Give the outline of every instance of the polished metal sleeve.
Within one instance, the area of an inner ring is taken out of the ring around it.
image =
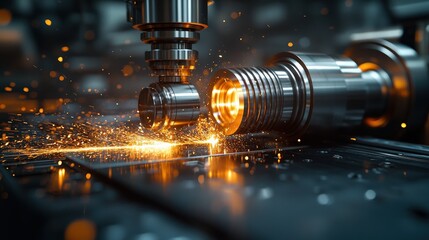
[[[172,29],[177,28],[201,30],[207,27],[207,4],[208,6],[207,0],[127,0],[127,13],[128,21],[132,23],[134,28],[141,30],[149,30],[159,28],[159,29],[168,28]]]
[[[365,48],[371,49],[373,42],[353,46],[349,49],[348,55],[356,60],[346,57],[333,57],[323,54],[284,52],[273,57],[265,67],[220,69],[212,78],[209,90],[210,96],[209,108],[214,121],[228,134],[256,132],[271,130],[280,130],[291,136],[299,136],[305,133],[322,133],[359,127],[362,123],[370,128],[379,128],[389,130],[401,128],[401,123],[409,122],[412,126],[410,119],[417,117],[421,123],[427,112],[418,102],[425,98],[427,103],[428,97],[420,91],[429,91],[426,67],[423,63],[412,50],[401,45],[397,47],[396,56],[399,60],[394,64],[384,65],[380,62],[387,62],[387,57],[393,54],[366,54],[366,61],[360,61],[361,54]],[[382,41],[375,45],[380,47],[377,52],[384,51],[388,46],[391,51],[395,45]],[[408,115],[416,106],[419,113],[415,116],[407,119]],[[413,52],[413,57],[407,56]],[[420,86],[419,90],[413,87]],[[376,67],[374,62],[379,62]]]
[[[139,104],[138,108],[141,121],[144,127],[156,130],[164,129],[176,126],[181,126],[190,124],[194,122],[198,119],[200,110],[200,100],[199,95],[194,86],[190,84],[164,83],[152,83],[149,87],[145,88],[140,92],[139,99]]]

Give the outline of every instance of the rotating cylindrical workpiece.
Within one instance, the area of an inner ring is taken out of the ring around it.
[[[198,58],[198,52],[192,49],[193,44],[199,41],[199,31],[207,28],[207,18],[208,4],[207,0],[128,0],[127,5],[127,13],[128,21],[132,23],[135,29],[142,31],[141,38],[144,43],[151,45],[151,50],[147,51],[145,57],[151,70],[151,75],[158,77],[158,83],[143,89],[140,94],[139,101],[139,112],[143,126],[155,130],[194,123],[198,119],[200,104],[200,98],[193,85],[189,83],[189,78]]]
[[[288,52],[278,54],[264,67],[221,69],[213,77],[209,89],[210,99],[209,108],[214,120],[227,134],[256,132],[274,129],[283,131],[290,136],[299,136],[305,133],[322,133],[328,131],[355,128],[364,123],[371,128],[385,129],[400,128],[402,122],[412,127],[424,122],[428,108],[421,105],[422,98],[428,99],[424,92],[429,90],[426,68],[423,61],[419,59],[413,50],[401,45],[380,41],[373,43],[363,43],[352,46],[346,53],[350,58],[344,57],[336,58],[321,54],[296,53]],[[363,52],[363,48],[373,49],[374,45],[379,54],[366,54],[366,62],[358,52]],[[378,62],[386,62],[388,58],[395,59],[386,65]],[[379,125],[371,124],[379,120]],[[411,117],[409,113],[417,113]]]
[[[155,130],[164,129],[174,126],[181,126],[190,124],[194,122],[198,119],[200,111],[200,99],[198,93],[193,85],[189,84],[163,83],[152,83],[149,87],[145,88],[140,92],[138,109],[141,121],[144,127]]]

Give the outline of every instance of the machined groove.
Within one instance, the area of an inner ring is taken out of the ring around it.
[[[210,110],[215,122],[224,128],[226,134],[257,132],[275,129],[285,132],[290,137],[300,136],[306,132],[322,134],[328,134],[332,131],[347,131],[360,126],[370,130],[381,131],[385,134],[391,132],[400,132],[408,118],[412,130],[424,123],[428,111],[423,102],[428,102],[429,86],[427,68],[422,60],[416,55],[415,51],[405,46],[384,41],[356,44],[347,53],[350,57],[332,57],[322,54],[284,52],[276,55],[266,67],[236,68],[219,70],[212,79],[209,90],[211,94]],[[222,97],[231,93],[239,92],[239,97],[233,98]],[[239,109],[239,113],[229,114]],[[420,112],[410,116],[411,112]],[[226,81],[230,84],[221,84]]]

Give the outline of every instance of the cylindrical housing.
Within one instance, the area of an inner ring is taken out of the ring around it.
[[[175,126],[181,126],[193,123],[198,119],[200,111],[200,100],[198,92],[193,85],[189,84],[163,83],[152,83],[149,87],[145,88],[140,92],[138,109],[140,118],[143,126],[153,130],[166,129]]]
[[[398,43],[394,43],[383,40],[376,41],[356,43],[352,45],[345,51],[345,55],[357,63],[359,67],[364,73],[371,72],[379,74],[378,78],[369,77],[363,74],[363,78],[365,78],[379,81],[382,93],[386,95],[385,100],[386,108],[376,116],[367,113],[364,120],[364,125],[372,129],[371,131],[384,136],[400,131],[402,127],[406,126],[406,130],[419,131],[426,121],[428,115],[429,105],[429,76],[426,63],[412,48]],[[374,105],[376,103],[370,102]]]
[[[133,24],[133,28],[144,31],[155,29],[166,28],[172,29],[177,28],[183,28],[197,30],[201,30],[207,27],[208,10],[207,9],[207,0],[129,0],[127,3],[127,13],[128,21]]]
[[[426,67],[413,50],[402,45],[389,43],[385,41],[357,44],[348,49],[348,55],[352,58],[342,57],[336,58],[321,54],[296,53],[288,52],[281,53],[272,58],[267,67],[224,69],[219,70],[212,79],[209,90],[210,102],[210,111],[216,123],[228,134],[264,131],[273,129],[282,131],[291,136],[299,136],[305,133],[325,133],[336,130],[348,129],[360,126],[362,122],[369,128],[387,129],[386,131],[401,129],[401,123],[409,123],[412,127],[423,122],[428,112],[421,102],[424,98],[428,103],[428,96],[421,91],[429,91]],[[416,116],[409,117],[410,112]]]

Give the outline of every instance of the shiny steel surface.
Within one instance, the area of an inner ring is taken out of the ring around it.
[[[150,58],[154,61],[158,61],[162,60],[167,59],[170,61],[181,60],[189,60],[187,59],[195,60],[198,53],[194,50],[182,49],[175,49],[161,50],[157,49],[155,50],[150,51],[152,52],[147,52],[146,57]]]
[[[138,0],[136,1],[127,1],[127,9],[128,21],[132,23],[134,28],[142,31],[141,40],[147,44],[151,44],[151,50],[146,52],[145,58],[150,67],[152,76],[156,76],[161,84],[152,85],[142,90],[139,100],[139,110],[143,125],[154,130],[193,123],[199,116],[199,96],[194,87],[190,85],[188,78],[195,67],[198,59],[198,52],[192,49],[192,45],[198,41],[200,37],[198,31],[207,28],[207,18],[208,4],[207,0]]]
[[[369,43],[360,43],[352,45],[345,54],[354,60],[364,72],[373,71],[383,74],[379,77],[383,78],[384,86],[380,89],[384,91],[386,108],[378,117],[366,116],[365,120],[365,124],[370,127],[375,127],[380,134],[390,135],[393,129],[397,131],[400,127],[401,123],[406,123],[408,129],[417,131],[425,122],[429,107],[428,102],[429,82],[427,64],[417,54],[413,49],[398,43],[391,43],[387,41],[376,41]]]
[[[385,41],[354,44],[346,53],[350,58],[342,57],[336,58],[321,54],[284,52],[273,57],[266,68],[249,68],[221,69],[213,76],[209,90],[211,114],[215,120],[227,134],[255,132],[273,129],[284,131],[289,136],[299,136],[305,133],[326,133],[333,130],[352,129],[360,126],[363,121],[368,128],[380,131],[394,133],[401,132],[401,124],[405,123],[412,130],[422,126],[426,118],[428,97],[425,92],[429,91],[426,66],[413,50],[400,44],[393,44]]]
[[[192,43],[196,42],[199,40],[200,36],[198,32],[194,32],[182,30],[173,30],[169,31],[167,30],[163,30],[161,31],[156,31],[144,32],[141,34],[141,38],[144,43],[150,43],[156,41],[157,41],[161,42],[170,40],[174,38],[178,40],[181,40],[185,42]]]
[[[201,30],[207,27],[207,0],[137,0],[135,1],[128,1],[128,21],[132,23],[134,28],[141,30],[150,30],[158,28],[180,28],[197,30]]]
[[[164,83],[152,83],[149,87],[145,88],[140,92],[138,109],[141,121],[144,127],[156,130],[173,126],[179,126],[191,124],[197,120],[199,116],[200,100],[199,95],[194,86],[190,84]]]
[[[195,63],[197,59],[197,52],[192,49],[192,44],[196,43],[199,39],[199,31],[207,27],[207,0],[139,0],[137,1],[128,1],[128,21],[132,23],[134,28],[143,31],[141,38],[144,43],[151,44],[151,51],[146,53],[146,59],[154,75],[160,77],[160,81],[172,81],[187,82],[187,78],[190,74],[191,70],[195,68]],[[169,78],[172,76],[180,76],[183,78]]]

